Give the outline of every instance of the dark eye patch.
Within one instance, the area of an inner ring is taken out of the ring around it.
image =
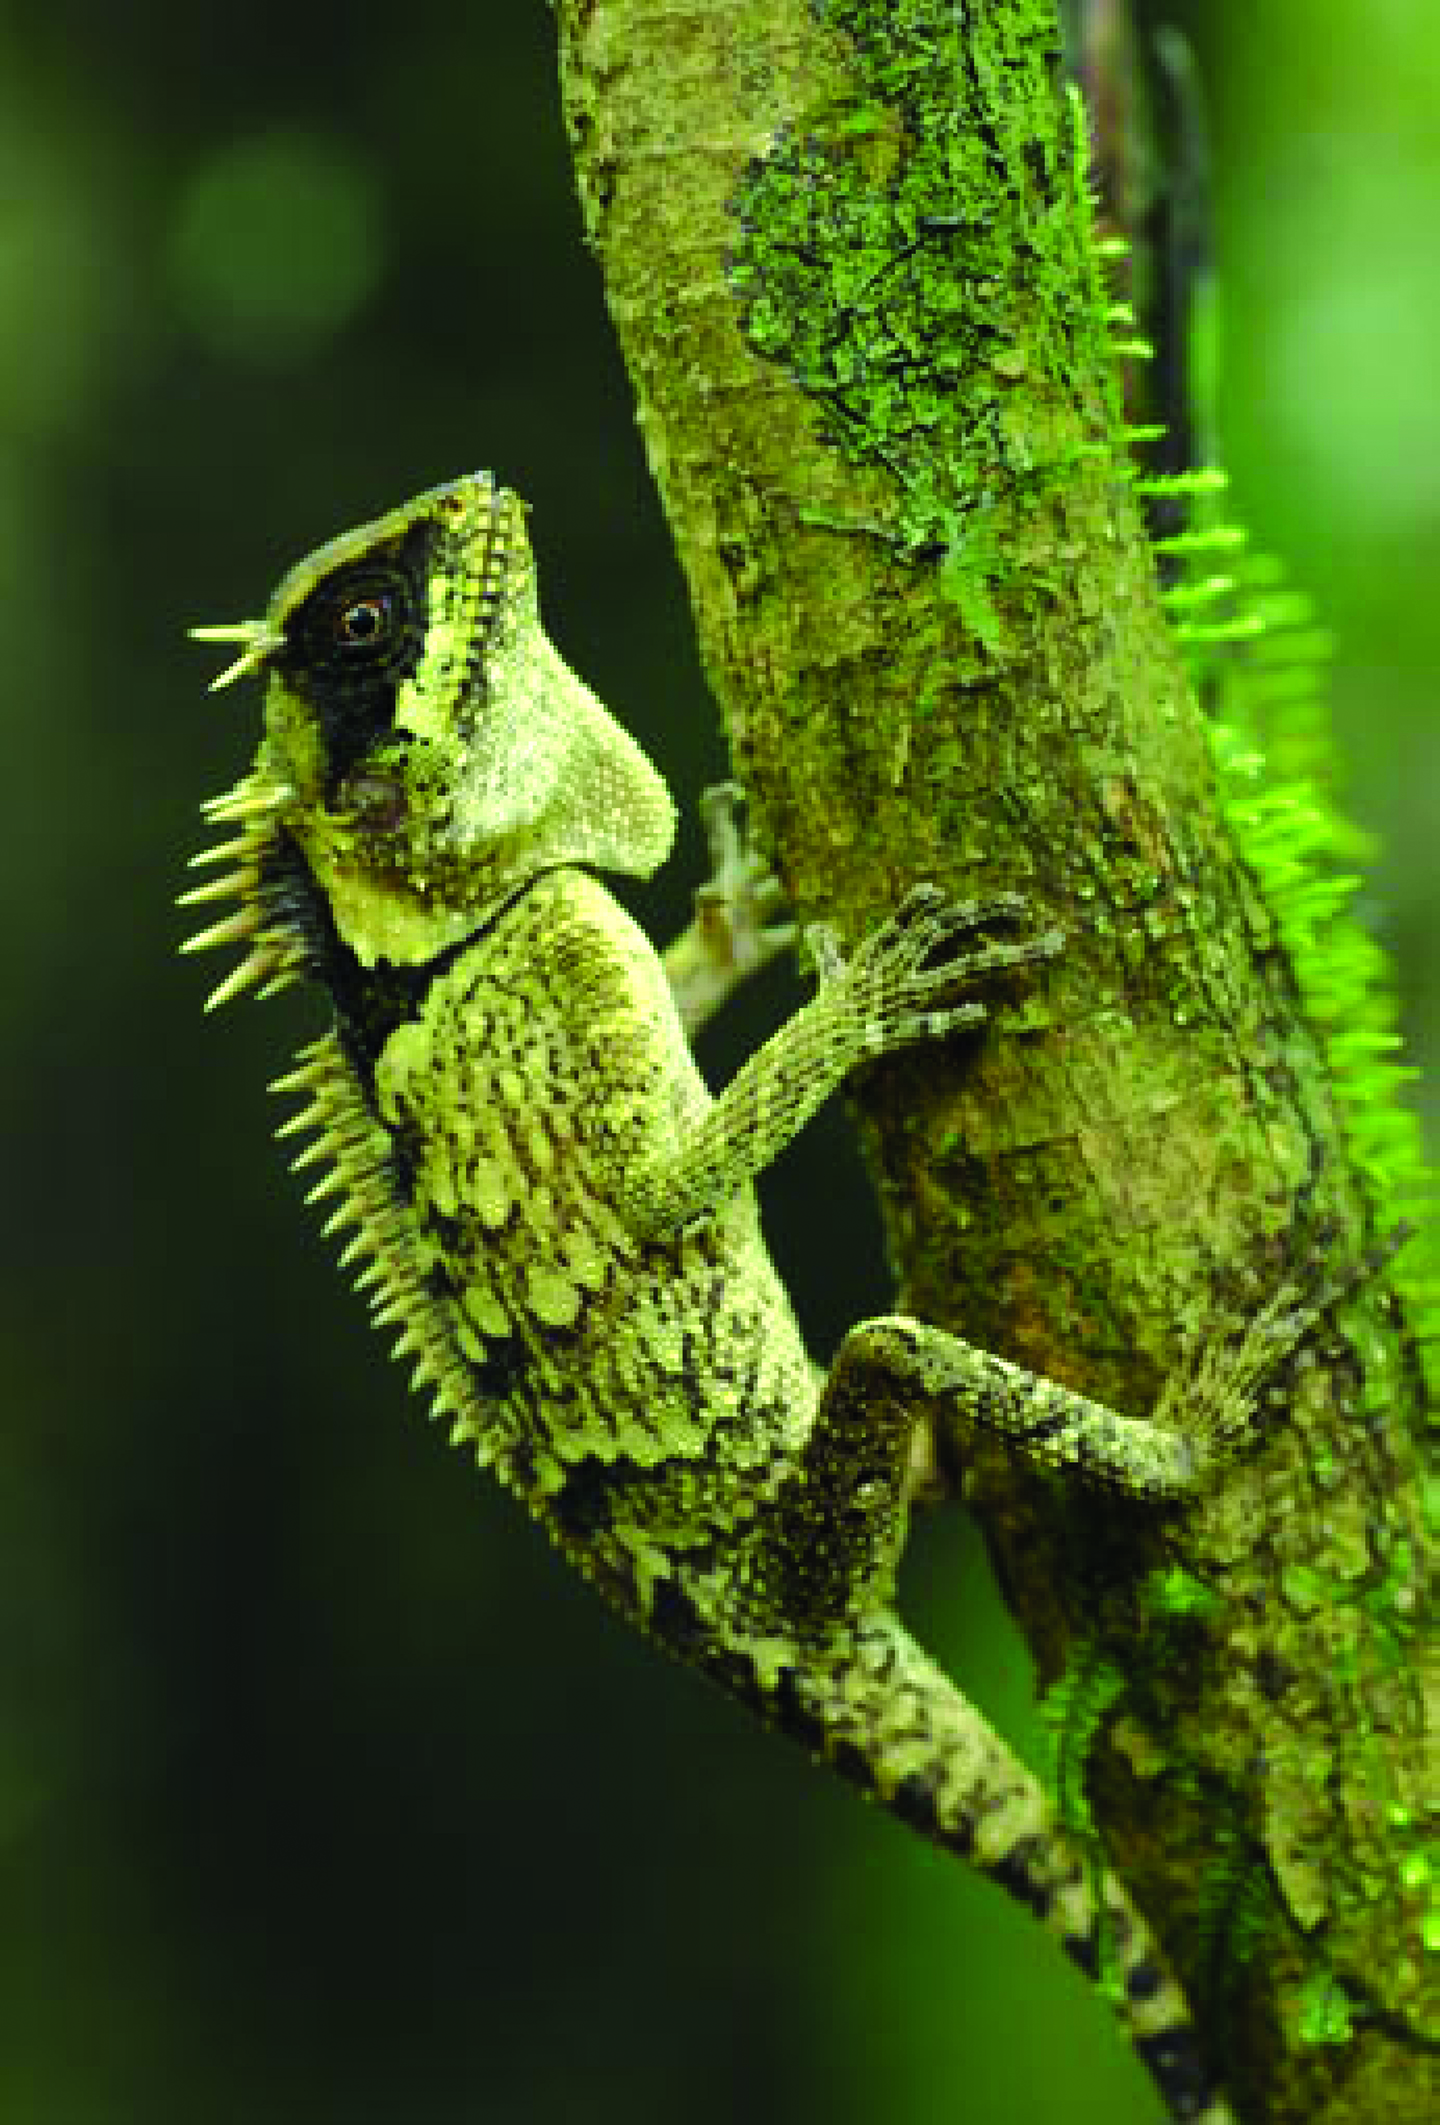
[[[374,745],[392,731],[398,686],[417,669],[424,642],[430,526],[421,521],[400,537],[337,569],[311,591],[285,622],[285,646],[274,661],[290,685],[309,702],[319,721],[326,758],[325,801],[330,803],[343,782]]]

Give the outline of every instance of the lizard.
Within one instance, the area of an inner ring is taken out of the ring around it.
[[[204,811],[230,838],[193,860],[219,871],[182,900],[239,902],[183,949],[244,948],[208,1006],[308,979],[328,994],[334,1022],[274,1088],[303,1102],[279,1133],[311,1136],[295,1164],[323,1168],[311,1199],[337,1199],[328,1227],[351,1234],[342,1256],[460,1443],[525,1503],[567,1559],[635,1626],[802,1744],[900,1819],[1016,1896],[1107,1994],[1174,2119],[1224,2125],[1233,2115],[1206,2065],[1185,1998],[1129,1893],[1062,1825],[1047,1791],[909,1632],[894,1607],[918,1426],[927,1410],[988,1430],[1054,1468],[1164,1499],[1194,1493],[1246,1428],[1258,1382],[1315,1316],[1285,1290],[1229,1345],[1176,1372],[1149,1419],[1126,1417],[903,1313],[855,1325],[826,1374],[813,1364],[759,1224],[753,1181],[822,1102],[862,1063],[979,1024],[986,988],[1059,952],[1058,929],[1013,932],[1029,913],[1019,895],[963,902],[922,881],[850,952],[824,924],[806,931],[819,988],[712,1098],[689,1039],[745,971],[785,945],[774,883],[747,847],[724,794],[709,814],[718,875],[689,930],[662,956],[595,873],[649,877],[670,852],[677,814],[658,768],[554,649],[541,622],[524,503],[484,472],[436,487],[318,549],[284,576],[262,619],[191,630],[239,651],[213,685],[264,679],[264,732],[251,769]]]

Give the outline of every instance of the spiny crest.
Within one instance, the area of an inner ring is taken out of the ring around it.
[[[388,1136],[369,1113],[357,1092],[337,1034],[330,1032],[300,1051],[296,1068],[270,1085],[276,1095],[301,1094],[305,1104],[275,1131],[280,1140],[307,1133],[313,1138],[292,1161],[292,1171],[325,1168],[305,1199],[315,1205],[339,1198],[322,1229],[327,1237],[354,1228],[339,1257],[342,1269],[357,1265],[356,1288],[366,1294],[375,1326],[401,1330],[392,1355],[415,1360],[412,1386],[433,1391],[432,1414],[461,1420],[467,1407],[468,1387],[459,1355],[415,1261],[407,1223],[395,1187]]]
[[[273,849],[276,818],[292,797],[288,786],[252,772],[229,791],[202,806],[207,822],[216,827],[239,826],[239,833],[191,858],[191,868],[228,864],[225,873],[178,896],[177,905],[188,906],[235,900],[239,909],[190,937],[180,948],[185,954],[237,943],[247,947],[244,959],[209,995],[204,1008],[209,1012],[252,988],[264,997],[278,992],[305,971],[306,957],[303,939],[269,903],[265,887],[265,863]]]

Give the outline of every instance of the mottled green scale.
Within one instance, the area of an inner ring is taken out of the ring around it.
[[[518,1425],[532,1452],[536,1497],[560,1488],[568,1467],[589,1456],[643,1466],[704,1456],[725,1416],[706,1391],[711,1374],[746,1375],[753,1426],[755,1384],[749,1378],[756,1320],[767,1322],[761,1401],[797,1431],[810,1395],[808,1365],[783,1287],[757,1237],[755,1201],[748,1187],[678,1249],[638,1240],[615,1209],[627,1168],[668,1133],[676,1139],[710,1103],[652,948],[615,901],[584,872],[555,871],[537,883],[430,987],[422,1014],[393,1034],[373,1067],[377,1113],[410,1149],[415,1218],[461,1294],[454,1303],[481,1337],[499,1327],[523,1349],[503,1413],[475,1396],[462,1425],[480,1441]],[[779,1436],[764,1439],[767,1454],[784,1450]]]
[[[308,1102],[293,1124],[316,1133],[301,1162],[329,1162],[318,1189],[377,1312],[454,1430],[542,1519],[563,1551],[623,1613],[943,1847],[963,1856],[1022,1901],[1091,1975],[1104,1940],[1117,2015],[1177,2119],[1226,2121],[1177,1987],[1121,1885],[1060,1827],[1051,1799],[908,1633],[892,1608],[917,1423],[990,1432],[1059,1470],[1176,1498],[1211,1479],[1248,1427],[1257,1386],[1316,1316],[1285,1293],[1233,1345],[1199,1353],[1146,1420],[1112,1412],[904,1315],[859,1324],[825,1376],[812,1367],[759,1226],[752,1183],[777,1152],[862,1059],[978,1023],[985,985],[1054,956],[1056,931],[995,940],[1027,915],[1014,896],[967,906],[921,885],[854,951],[812,929],[820,988],[712,1099],[686,1036],[783,934],[760,926],[773,895],[722,806],[711,817],[718,872],[685,936],[662,957],[591,872],[649,874],[670,850],[674,809],[655,767],[553,650],[540,624],[521,504],[481,474],[429,493],[321,550],[287,576],[264,619],[207,632],[242,647],[229,673],[266,676],[266,728],[252,773],[207,810],[237,834],[217,853],[231,873],[195,896],[240,904],[194,944],[241,943],[248,955],[212,1001],[306,976],[328,993],[336,1022],[282,1084]]]

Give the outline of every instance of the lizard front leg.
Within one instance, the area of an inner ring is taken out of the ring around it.
[[[750,1058],[679,1145],[634,1166],[624,1177],[621,1211],[633,1233],[649,1240],[671,1240],[693,1222],[717,1210],[762,1171],[860,1061],[918,1041],[937,1038],[984,1019],[984,1007],[969,993],[1003,971],[1053,956],[1061,947],[1058,930],[1017,942],[960,949],[978,930],[1022,916],[1026,904],[1013,894],[982,903],[951,902],[933,885],[914,887],[895,914],[845,959],[829,929],[816,925],[806,934],[820,972],[820,991]]]

